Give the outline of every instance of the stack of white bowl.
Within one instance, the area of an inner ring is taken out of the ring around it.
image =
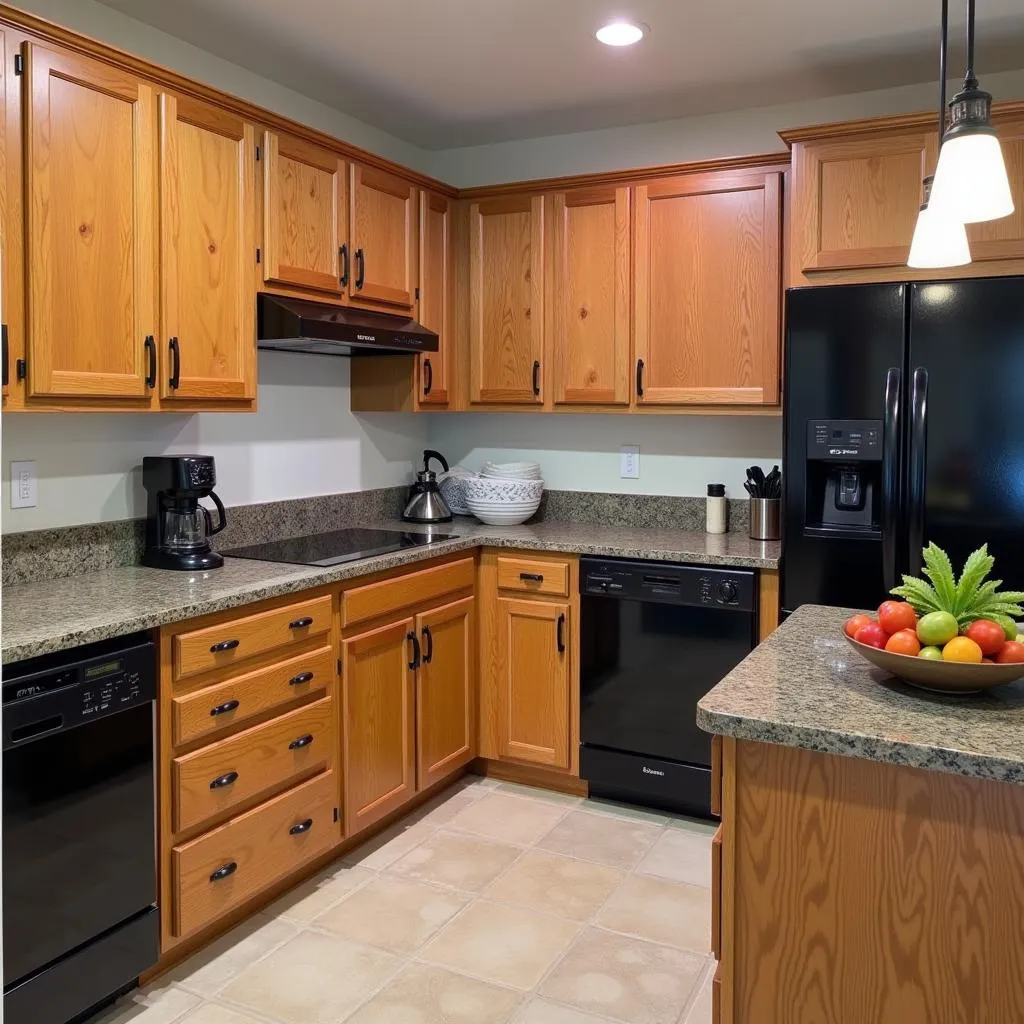
[[[523,523],[535,514],[540,504],[544,488],[544,482],[541,478],[539,464],[531,462],[519,462],[500,464],[487,462],[480,476],[464,478],[460,481],[467,506],[476,517],[488,525],[515,525]]]

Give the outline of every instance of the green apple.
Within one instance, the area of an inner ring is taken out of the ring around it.
[[[959,628],[957,620],[950,612],[936,611],[924,615],[917,624],[917,636],[921,643],[926,646],[942,647],[959,634]]]
[[[943,655],[941,649],[936,646],[924,646],[919,652],[918,657],[934,661],[943,661]]]

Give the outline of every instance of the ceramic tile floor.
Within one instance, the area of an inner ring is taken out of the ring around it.
[[[95,1019],[95,1024],[670,1024],[710,1024],[713,960],[709,954],[711,825],[612,804],[584,800],[468,776],[397,825],[352,852],[144,990],[136,992]]]

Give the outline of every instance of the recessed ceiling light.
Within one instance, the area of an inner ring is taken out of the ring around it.
[[[630,46],[640,41],[645,36],[645,29],[641,25],[622,20],[615,20],[599,28],[595,34],[599,41],[609,46],[617,47]]]

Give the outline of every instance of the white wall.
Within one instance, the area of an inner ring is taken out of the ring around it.
[[[407,484],[424,446],[427,423],[409,414],[352,415],[349,409],[349,359],[261,351],[259,359],[259,411],[255,414],[210,413],[191,416],[164,414],[15,414],[2,417],[3,487],[0,523],[3,533],[143,516],[145,503],[140,470],[143,455],[200,452],[216,457],[219,494],[228,506]],[[10,460],[36,459],[39,477],[38,508],[11,510],[9,500]]]

